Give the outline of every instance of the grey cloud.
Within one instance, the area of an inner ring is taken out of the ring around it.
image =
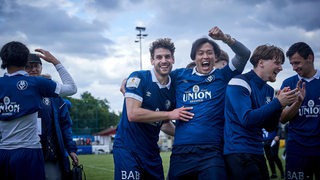
[[[112,40],[102,36],[102,32],[108,27],[105,24],[97,21],[90,22],[85,22],[76,17],[71,17],[64,11],[57,8],[47,7],[37,8],[30,6],[16,4],[14,0],[4,4],[0,8],[1,23],[0,30],[4,36],[15,37],[18,32],[24,33],[27,37],[27,43],[42,46],[42,48],[52,49],[72,55],[90,58],[95,58],[104,57],[108,55],[104,47],[105,46],[113,44]]]

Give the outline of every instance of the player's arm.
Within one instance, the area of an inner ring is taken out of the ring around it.
[[[128,97],[127,97],[125,101],[127,110],[127,115],[130,122],[155,122],[163,120],[175,120],[173,119],[187,121],[193,118],[193,113],[192,113],[188,111],[192,109],[192,107],[183,107],[175,109],[172,111],[154,111],[142,108],[142,106],[141,108],[142,102],[132,98]]]
[[[209,32],[209,36],[214,39],[216,40],[220,40],[227,44],[232,50],[235,54],[231,61],[233,63],[229,63],[231,70],[233,70],[237,69],[237,71],[241,73],[244,69],[247,62],[250,57],[251,52],[250,51],[249,49],[240,42],[233,38],[229,35],[224,33],[222,30],[217,27],[213,27]]]
[[[57,86],[55,92],[61,96],[67,96],[75,94],[77,91],[77,87],[72,77],[69,73],[57,58],[54,57],[50,52],[43,49],[36,49],[35,51],[40,53],[38,56],[48,62],[53,64],[58,72],[62,82],[62,85],[61,83],[57,83]]]

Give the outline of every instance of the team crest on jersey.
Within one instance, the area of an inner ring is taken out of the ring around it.
[[[146,94],[147,97],[151,97],[151,92],[149,91],[147,91]]]
[[[45,98],[42,99],[43,104],[45,104],[47,106],[51,104],[50,98],[45,97]]]
[[[271,98],[272,97],[268,96],[266,98],[266,104],[269,104],[271,102]]]
[[[27,81],[23,80],[21,80],[17,82],[17,87],[19,90],[23,90],[27,89],[28,85]]]
[[[137,88],[139,86],[141,79],[136,77],[131,77],[127,80],[126,87],[129,88]]]
[[[215,80],[215,76],[213,75],[211,75],[207,77],[207,81],[210,82],[214,81]]]

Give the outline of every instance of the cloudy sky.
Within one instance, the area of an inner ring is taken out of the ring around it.
[[[148,50],[150,43],[158,38],[168,37],[172,39],[176,47],[175,60],[176,58],[175,68],[183,67],[191,61],[189,57],[192,42],[200,37],[207,36],[208,30],[214,26],[220,27],[224,32],[229,34],[243,43],[252,51],[259,45],[266,44],[273,44],[286,51],[291,44],[300,41],[308,43],[313,49],[316,55],[316,68],[320,68],[320,0],[314,0],[196,0],[101,0],[0,0],[0,47],[10,41],[20,41],[26,44],[32,52],[36,48],[42,48],[48,50],[57,57],[73,76],[78,86],[78,93],[72,97],[79,98],[83,92],[88,91],[95,97],[99,99],[107,99],[112,110],[117,112],[122,110],[123,98],[119,90],[121,81],[133,71],[140,69],[140,52],[139,43],[135,43],[137,33],[136,26],[143,26],[147,28],[144,33],[149,35],[142,40],[142,69],[151,69]],[[290,65],[286,59],[282,72],[278,75],[277,82],[271,84],[275,89],[279,89],[283,79],[294,74]],[[56,81],[60,80],[54,68],[49,63],[44,63],[44,73],[50,73]],[[226,45],[218,41],[219,45],[233,58],[234,54]],[[251,69],[251,64],[247,64],[245,72]],[[0,74],[6,72],[1,69]]]

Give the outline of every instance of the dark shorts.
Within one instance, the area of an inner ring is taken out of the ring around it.
[[[227,171],[230,180],[269,180],[269,176],[268,169],[264,155],[257,155],[244,153],[240,153],[238,154],[234,154],[226,155],[225,157],[227,169]]]
[[[42,150],[40,149],[19,148],[19,149],[10,150],[6,150],[0,149],[0,179],[13,179],[34,180],[44,180],[45,178],[44,162]]]
[[[114,179],[131,179],[150,180],[148,179],[157,180],[162,180],[164,179],[164,175],[162,163],[162,160],[159,153],[159,156],[151,158],[144,157],[143,155],[139,155],[126,149],[122,148],[115,147],[113,148],[114,168]]]
[[[186,179],[205,180],[203,179],[209,180],[226,179],[225,163],[221,151],[216,149],[212,146],[208,145],[199,145],[197,146],[177,146],[173,147],[173,150],[170,159],[169,175],[168,176],[169,180],[182,180]]]
[[[295,179],[312,180],[314,176],[316,180],[320,180],[320,155],[318,156],[306,156],[302,154],[296,154],[292,153],[289,151],[287,151],[286,156],[286,171],[285,169],[286,175],[286,179],[288,180]]]

